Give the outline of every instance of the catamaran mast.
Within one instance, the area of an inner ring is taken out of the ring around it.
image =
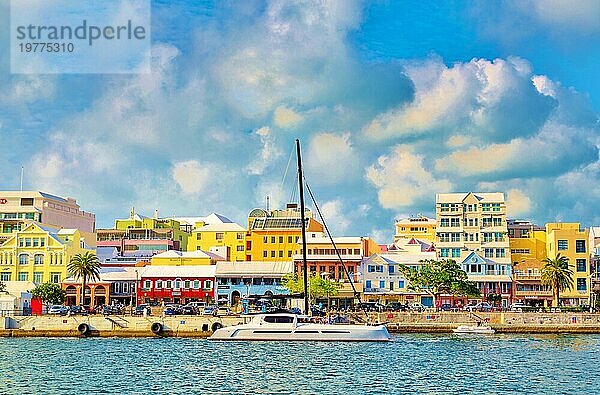
[[[303,270],[304,296],[304,313],[308,315],[309,313],[308,286],[308,275],[307,258],[306,260],[307,253],[306,234],[305,211],[303,180],[300,145],[299,139],[296,139],[297,161],[298,173],[299,191],[302,233],[302,248]]]

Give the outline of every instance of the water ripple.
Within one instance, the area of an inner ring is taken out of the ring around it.
[[[335,343],[211,342],[199,339],[124,339],[110,338],[74,339],[40,338],[20,339],[0,338],[0,394],[88,394],[109,393],[132,394],[331,394],[500,394],[515,393],[538,395],[550,393],[588,394],[598,392],[600,380],[588,370],[600,364],[600,335],[502,335],[486,337],[414,334],[396,336],[392,343]]]

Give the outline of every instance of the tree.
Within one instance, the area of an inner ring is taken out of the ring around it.
[[[0,292],[6,292],[6,284],[0,280]]]
[[[64,303],[65,297],[65,293],[58,284],[50,283],[46,283],[37,285],[31,292],[34,298],[41,299],[43,303],[47,305],[60,304]]]
[[[101,265],[97,257],[93,252],[88,251],[82,254],[77,254],[72,257],[67,267],[68,273],[76,279],[82,279],[82,285],[81,304],[85,304],[85,289],[86,283],[90,280],[99,280],[100,276],[99,271]]]
[[[314,273],[309,276],[308,288],[309,296],[309,300],[311,304],[317,299],[319,298],[336,296],[339,291],[340,284],[331,280],[322,278],[319,274]],[[292,294],[299,294],[304,292],[304,285],[303,276],[299,276],[296,274],[288,274],[282,278],[282,285],[288,289]]]
[[[573,272],[569,266],[569,257],[563,256],[559,253],[554,259],[546,258],[542,261],[543,265],[541,271],[541,284],[551,286],[553,293],[553,306],[558,308],[560,292],[567,289],[571,290],[573,286]]]
[[[417,292],[425,292],[432,296],[435,307],[438,296],[443,293],[464,296],[479,297],[481,293],[474,282],[468,280],[467,273],[461,269],[459,264],[452,260],[445,259],[440,261],[432,260],[423,260],[418,268],[412,268],[404,265],[400,265],[400,270],[409,283],[408,288]]]
[[[487,295],[486,294],[486,299],[490,304],[495,305],[500,302],[502,301],[502,296],[501,294],[497,294],[491,293]]]

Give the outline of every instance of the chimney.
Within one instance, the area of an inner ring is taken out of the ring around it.
[[[129,219],[133,220],[134,219],[135,211],[134,207],[132,206],[130,213],[130,215]]]
[[[157,220],[158,220],[159,217],[158,216],[159,210],[157,209],[155,209],[154,214],[154,219]]]

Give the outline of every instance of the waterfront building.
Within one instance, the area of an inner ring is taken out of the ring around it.
[[[179,222],[181,230],[190,233],[195,229],[201,228],[206,225],[229,223],[233,222],[228,218],[222,215],[216,213],[212,213],[206,216],[182,217],[176,216],[163,218],[165,219],[174,221]]]
[[[591,271],[592,303],[590,303],[594,306],[598,306],[600,301],[600,227],[590,227],[589,232],[590,263],[591,267]]]
[[[554,259],[559,253],[569,259],[570,268],[573,270],[573,279],[572,290],[566,290],[561,292],[560,297],[560,303],[564,305],[588,305],[590,302],[591,279],[590,262],[589,235],[588,229],[581,229],[579,223],[548,223],[545,225],[547,241],[546,245],[548,258]]]
[[[136,213],[132,207],[129,218],[115,220],[115,225],[113,229],[98,229],[97,234],[97,247],[115,247],[121,254],[125,255],[130,252],[143,250],[152,252],[153,254],[170,250],[186,251],[189,233],[182,230],[178,221],[171,219],[159,219],[156,210],[153,218],[147,217]]]
[[[535,225],[528,221],[520,220],[508,220],[507,223],[510,249],[513,268],[513,297],[514,301],[524,302],[528,305],[535,306],[550,306],[552,301],[552,291],[547,285],[541,285],[541,269],[543,265],[543,260],[547,257],[546,244],[546,231],[544,227]]]
[[[95,226],[95,215],[81,210],[75,199],[70,197],[65,198],[38,191],[0,191],[0,244],[8,239],[13,231],[21,231],[27,223],[34,221],[53,227],[78,229],[86,239],[87,245],[93,245]]]
[[[436,220],[431,218],[426,217],[419,214],[415,217],[410,217],[396,220],[395,225],[395,230],[394,241],[395,241],[401,238],[415,238],[428,241],[432,243],[435,242],[436,236]]]
[[[115,267],[102,267],[99,272],[101,278],[90,280],[86,282],[85,303],[81,302],[81,288],[82,284],[81,279],[76,279],[72,277],[68,277],[62,282],[61,286],[66,295],[65,305],[78,305],[82,304],[94,306],[105,305],[132,305],[135,299],[136,284],[138,283],[143,267],[129,267],[125,268]]]
[[[463,270],[467,272],[470,280],[475,282],[481,291],[484,301],[488,294],[502,294],[502,305],[507,306],[511,303],[512,293],[511,258],[506,217],[506,207],[504,193],[469,193],[454,193],[436,194],[436,249],[438,259],[453,259],[461,264]]]
[[[437,258],[435,250],[430,241],[413,238],[399,238],[388,247],[386,252],[376,253],[363,259],[360,272],[363,285],[364,296],[367,301],[384,303],[393,302],[399,302],[408,304],[421,303],[426,306],[433,306],[433,299],[429,294],[415,292],[409,289],[409,284],[402,272],[402,266],[417,269],[423,261]]]
[[[237,223],[230,222],[228,223],[215,223],[202,226],[192,231],[191,237],[188,240],[188,251],[194,251],[199,250],[208,251],[220,255],[227,261],[246,261],[246,253],[245,249],[246,243],[246,229]]]
[[[219,303],[225,303],[230,306],[235,306],[241,298],[280,298],[290,293],[282,284],[282,278],[286,275],[293,273],[293,264],[290,260],[286,262],[218,262],[216,265],[216,278],[218,299]]]
[[[293,253],[298,247],[298,241],[301,236],[301,231],[302,225],[301,221],[300,210],[297,204],[289,203],[284,210],[271,210],[269,211],[258,208],[251,211],[248,218],[248,232],[246,238],[246,261],[291,261]],[[314,218],[311,211],[307,209],[305,210],[306,232],[324,232],[323,225]]]
[[[153,256],[150,261],[153,266],[196,266],[215,265],[219,261],[224,261],[224,258],[216,254],[199,250],[186,252],[170,250]]]
[[[140,279],[137,304],[154,302],[185,304],[195,301],[204,301],[208,303],[215,301],[215,281],[216,265],[186,266],[151,266],[144,267],[144,269],[140,275]]]
[[[321,232],[307,232],[307,265],[310,275],[318,275],[341,284],[336,297],[333,302],[346,305],[354,299],[352,286],[348,281],[346,274],[330,239]],[[351,237],[345,236],[333,238],[342,260],[358,291],[360,287],[357,275],[361,266],[362,259],[380,251],[379,245],[369,237]],[[303,240],[299,239],[292,258],[294,263],[295,271],[299,277],[303,275],[303,263],[301,249]]]
[[[0,281],[18,281],[31,282],[38,284],[50,282],[60,284],[67,274],[67,264],[74,255],[90,251],[85,245],[85,241],[78,229],[64,229],[42,225],[36,222],[31,222],[19,230],[13,232],[11,237],[0,246]]]

